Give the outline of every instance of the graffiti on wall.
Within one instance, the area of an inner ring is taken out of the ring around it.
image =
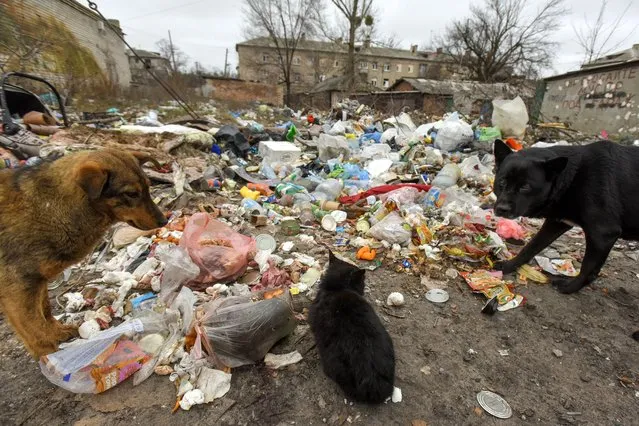
[[[549,99],[559,107],[570,110],[592,109],[627,108],[634,105],[635,99],[635,93],[630,93],[629,87],[633,81],[639,73],[637,67],[620,70],[595,74],[583,77],[559,82],[553,93],[549,95]]]

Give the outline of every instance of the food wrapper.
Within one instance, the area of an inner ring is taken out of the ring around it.
[[[129,377],[140,369],[151,357],[151,356],[142,351],[138,345],[132,341],[127,339],[121,339],[112,344],[108,349],[103,352],[94,360],[92,364],[84,368],[81,372],[89,372],[95,382],[96,388],[96,393],[101,393],[115,386]]]
[[[473,272],[461,272],[460,275],[465,279],[469,286],[474,292],[483,294],[489,299],[496,298],[500,306],[497,310],[507,310],[519,306],[525,299],[521,296],[512,292],[513,287],[510,282],[503,281],[503,272],[495,271],[477,270]]]

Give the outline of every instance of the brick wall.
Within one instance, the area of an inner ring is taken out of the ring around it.
[[[70,32],[74,35],[80,45],[88,50],[94,57],[96,62],[105,75],[114,83],[126,88],[132,80],[124,44],[108,26],[100,24],[100,18],[90,10],[74,0],[2,0],[0,6],[7,8],[19,14],[17,18],[18,24],[22,20],[35,16],[50,20],[57,20],[67,27]],[[6,13],[2,13],[0,8],[0,20],[8,18]],[[5,53],[0,46],[0,60]],[[46,74],[46,68],[42,68],[40,74]],[[37,68],[31,72],[38,73]]]
[[[215,99],[239,102],[247,102],[258,101],[279,106],[283,105],[283,87],[281,86],[252,82],[237,79],[205,77],[205,82],[201,90],[205,96],[209,96]]]

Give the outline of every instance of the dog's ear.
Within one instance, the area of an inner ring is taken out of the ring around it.
[[[76,181],[86,193],[91,201],[98,199],[101,195],[107,182],[109,174],[100,164],[94,161],[86,161],[77,168],[75,178],[76,176]]]
[[[494,143],[494,152],[496,165],[497,169],[503,161],[508,155],[512,154],[511,148],[500,139],[496,139]]]
[[[162,168],[160,164],[156,159],[152,158],[149,154],[142,152],[134,151],[130,153],[137,159],[140,166],[144,165],[146,163],[150,162],[158,169]]]
[[[567,165],[568,161],[568,157],[558,157],[545,161],[543,164],[547,177],[551,179],[553,178],[563,171]]]

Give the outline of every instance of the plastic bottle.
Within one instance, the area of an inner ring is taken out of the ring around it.
[[[313,212],[313,206],[309,203],[305,203],[300,206],[301,212],[299,218],[301,224],[305,226],[312,226],[315,222],[315,216]]]
[[[456,184],[458,180],[461,176],[461,170],[456,164],[450,163],[444,166],[432,181],[432,185],[437,187],[443,189],[447,188]]]
[[[306,192],[299,192],[293,195],[293,205],[299,208],[301,208],[307,204],[309,204],[315,201],[314,197]]]
[[[318,200],[327,201],[334,201],[340,194],[342,190],[343,185],[339,180],[333,179],[328,179],[319,185],[318,185],[316,189],[312,195]]]
[[[245,210],[251,214],[258,214],[263,215],[266,213],[265,212],[261,205],[256,201],[250,198],[245,198],[241,201],[241,205]]]

